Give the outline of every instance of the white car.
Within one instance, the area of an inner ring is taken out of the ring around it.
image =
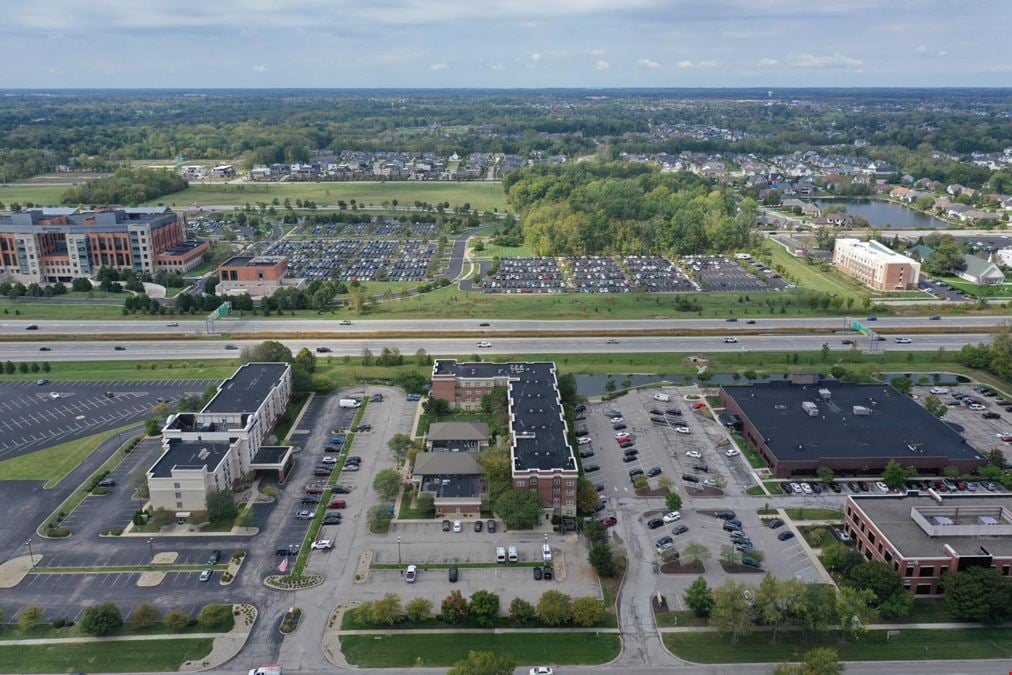
[[[736,343],[738,342],[737,338],[733,337],[724,337],[723,340],[724,343]]]
[[[880,481],[875,483],[877,489],[884,493],[888,493],[889,491],[889,487],[883,482]]]
[[[577,440],[578,445],[587,445],[591,443],[592,442],[590,438],[588,437],[579,437]]]
[[[51,399],[60,399],[62,395],[58,392],[50,392],[50,394],[49,395]]]
[[[346,319],[339,322],[339,325],[344,326],[352,325],[352,321]]]
[[[694,450],[691,450],[687,452],[686,453],[687,456],[693,458],[698,459],[702,458],[702,454],[698,451]]]
[[[998,432],[995,437],[1004,442],[1008,442],[1012,441],[1012,432]]]
[[[491,348],[492,344],[486,341],[482,341],[478,343],[477,342],[477,347],[480,348]]]
[[[624,422],[624,418],[620,416],[615,416],[610,418],[610,422],[613,424],[623,423]]]
[[[666,394],[662,393],[657,393],[653,395],[653,399],[659,401],[666,402],[670,402],[670,396]]]
[[[676,511],[672,511],[664,515],[662,519],[664,523],[669,523],[674,522],[680,519],[680,512]]]
[[[462,532],[462,525],[461,521],[454,521],[453,524],[453,531],[454,533],[458,533]]]
[[[735,448],[730,448],[724,452],[727,457],[732,457],[737,456],[741,454],[739,450]]]
[[[529,675],[554,675],[553,669],[549,666],[540,666],[529,669]]]
[[[982,411],[987,409],[984,405],[977,403],[972,403],[967,407],[971,410],[978,411]]]
[[[911,344],[912,340],[909,338],[902,337],[899,337],[895,338],[894,342],[898,344]]]
[[[623,430],[624,431],[619,431],[614,433],[615,439],[619,439],[630,436],[628,432]]]
[[[683,434],[691,434],[690,428],[686,426],[675,426],[674,429],[675,432]]]
[[[811,487],[806,481],[800,484],[803,493],[807,495],[813,494],[813,491]]]
[[[311,549],[316,550],[327,550],[333,548],[333,544],[331,540],[327,539],[323,539],[312,542]]]
[[[717,481],[713,478],[708,478],[703,481],[703,486],[716,487],[717,485]]]
[[[413,583],[416,581],[417,573],[417,568],[415,564],[410,564],[407,568],[405,575],[405,579],[407,583]]]
[[[804,492],[800,483],[793,482],[789,484],[789,486],[792,492],[796,494]]]
[[[323,456],[320,461],[323,464],[336,464],[338,460],[336,457],[330,456]]]
[[[951,393],[949,389],[945,387],[936,387],[938,386],[930,388],[930,393],[935,394],[942,395]]]

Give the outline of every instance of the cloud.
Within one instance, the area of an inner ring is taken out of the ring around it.
[[[778,64],[778,60],[768,57],[764,57],[759,60],[755,65],[759,67],[770,67],[774,66]]]
[[[920,45],[915,48],[915,52],[920,54],[924,54],[928,51],[928,47],[925,45]]]
[[[448,64],[444,63],[437,63],[429,66],[430,70],[435,71],[440,71],[448,69]]]
[[[677,63],[677,67],[681,69],[704,68],[710,68],[718,66],[720,62],[713,60],[702,60],[695,62],[688,60],[682,60]]]
[[[595,49],[591,51],[591,55],[596,56],[601,56],[605,54],[607,50],[601,49]]]
[[[682,60],[677,63],[677,67],[681,69],[690,69],[694,67],[693,61],[689,60]]]
[[[710,68],[718,66],[720,62],[713,60],[702,60],[696,63],[697,67],[704,68]]]
[[[863,65],[863,61],[859,59],[847,56],[839,52],[830,55],[798,54],[792,54],[788,56],[788,63],[792,66],[798,68],[831,69],[860,69]]]
[[[647,58],[642,58],[637,60],[635,65],[640,67],[644,67],[653,69],[657,69],[662,66],[657,62]]]
[[[595,70],[606,70],[610,68],[610,63],[605,60],[598,60],[595,65]]]
[[[268,68],[264,65],[255,65],[252,67],[252,71],[260,73],[268,72]]]
[[[542,54],[538,53],[532,53],[529,57],[530,60],[535,62],[539,62],[542,58]]]
[[[500,63],[494,63],[489,66],[490,71],[491,70],[498,71],[503,71],[506,69],[505,65],[504,65]]]

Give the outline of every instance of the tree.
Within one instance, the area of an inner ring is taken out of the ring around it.
[[[367,518],[370,530],[374,533],[383,533],[388,531],[390,523],[393,517],[389,506],[381,504],[372,506],[368,511]]]
[[[975,568],[951,574],[942,577],[942,585],[945,592],[944,608],[947,614],[954,619],[958,620],[993,623],[1003,621],[1012,614],[1012,579],[1002,576],[996,568]]]
[[[164,624],[171,630],[175,632],[179,632],[188,627],[191,621],[191,617],[188,612],[178,609],[174,609],[166,613],[163,620]]]
[[[852,568],[846,576],[846,584],[855,588],[871,590],[876,599],[873,603],[873,606],[897,592],[905,592],[900,573],[889,564],[882,561],[867,561]]]
[[[29,605],[22,609],[18,616],[18,626],[22,632],[28,632],[42,621],[42,609],[36,605]]]
[[[427,598],[421,597],[417,597],[408,602],[405,609],[407,619],[412,622],[417,623],[427,620],[431,617],[432,605],[432,601]]]
[[[495,501],[495,511],[503,520],[509,529],[530,529],[539,523],[542,517],[542,513],[539,496],[536,492],[526,490],[506,489]]]
[[[571,607],[571,621],[577,625],[585,627],[590,627],[599,623],[604,620],[606,613],[603,603],[600,599],[592,597],[580,597],[573,600]]]
[[[407,434],[401,433],[396,433],[388,442],[388,446],[395,454],[399,458],[403,458],[410,447],[412,443],[412,439]]]
[[[702,564],[711,557],[710,552],[706,546],[698,542],[692,542],[683,549],[681,556],[684,563],[689,565]]]
[[[492,627],[496,622],[499,616],[500,599],[497,594],[484,590],[479,590],[472,594],[470,601],[469,612],[479,625],[485,627]]]
[[[699,617],[703,617],[708,616],[714,604],[714,598],[713,593],[706,580],[703,576],[698,576],[683,593],[683,599],[686,605],[690,609]]]
[[[821,481],[827,485],[833,482],[834,476],[834,472],[830,467],[824,466],[819,466],[816,470],[817,475]]]
[[[542,594],[537,605],[537,615],[543,624],[550,626],[555,626],[567,623],[571,620],[572,602],[570,596],[556,590],[549,590]]]
[[[836,589],[828,584],[810,583],[804,585],[804,592],[797,620],[807,636],[811,636],[823,633],[836,617]]]
[[[209,630],[230,630],[234,623],[231,604],[211,603],[203,607],[198,614],[197,619],[198,624],[202,627]]]
[[[958,478],[960,476],[960,472],[958,468],[954,466],[945,466],[942,471],[943,476],[952,479]]]
[[[596,488],[593,483],[581,475],[577,480],[577,507],[578,513],[585,514],[592,514],[599,504],[599,500]]]
[[[384,499],[391,499],[397,495],[401,485],[401,475],[396,469],[388,468],[377,472],[374,478],[372,486],[379,496]]]
[[[673,492],[671,492],[666,495],[665,500],[666,505],[669,510],[676,511],[680,510],[683,504],[681,496]]]
[[[454,590],[442,601],[441,610],[442,619],[448,623],[455,624],[465,620],[468,616],[468,604],[466,599],[462,597],[460,591]]]
[[[231,494],[228,490],[222,490],[210,494],[207,498],[207,512],[209,521],[213,523],[226,523],[234,520],[238,512],[237,508]]]
[[[824,565],[828,570],[838,572],[846,576],[852,568],[865,562],[865,558],[858,551],[839,542],[834,542],[827,545],[822,548],[822,561]]]
[[[142,603],[134,608],[130,613],[128,618],[131,625],[136,629],[143,630],[151,627],[161,619],[161,612],[153,605],[149,603]]]
[[[633,486],[636,491],[643,491],[649,489],[649,480],[646,476],[641,474],[636,476],[633,481]]]
[[[373,623],[378,624],[392,625],[404,620],[405,614],[400,596],[395,593],[387,593],[382,598],[372,602],[371,611],[371,619]]]
[[[615,575],[617,571],[611,548],[606,542],[593,546],[589,554],[589,561],[597,573],[601,577],[611,577]]]
[[[516,660],[510,654],[500,655],[485,651],[480,652],[474,651],[469,651],[467,658],[458,661],[447,671],[447,675],[512,675],[516,667]]]
[[[449,403],[445,400],[440,398],[430,397],[425,402],[423,405],[423,409],[430,418],[435,419],[448,415],[450,411]]]
[[[768,572],[757,589],[755,595],[755,606],[763,623],[773,629],[771,641],[775,642],[781,625],[797,617],[801,612],[804,595],[804,584],[796,580],[779,581]]]
[[[727,635],[735,642],[751,633],[754,627],[752,611],[742,592],[746,589],[743,585],[733,581],[729,581],[714,590],[713,596],[714,602],[710,615],[710,624],[722,633]]]
[[[112,601],[89,606],[84,612],[80,621],[81,630],[89,635],[98,636],[108,635],[122,627],[123,619],[119,609]]]
[[[903,375],[891,379],[890,384],[899,392],[907,396],[911,395],[912,387],[912,381],[907,375]]]
[[[306,372],[311,373],[315,372],[317,364],[317,360],[315,354],[307,348],[303,347],[296,355],[293,361],[304,368]]]
[[[842,637],[856,639],[865,632],[869,623],[873,622],[877,614],[871,605],[875,600],[873,591],[844,586],[839,589],[836,600],[836,613],[839,626]]]
[[[883,482],[891,489],[900,490],[906,487],[906,480],[916,472],[912,467],[904,467],[894,460],[890,460],[883,471]]]
[[[657,484],[659,488],[666,491],[670,491],[674,484],[674,480],[669,476],[665,474],[663,474],[657,478]]]
[[[947,414],[949,408],[939,397],[933,394],[929,394],[924,398],[923,402],[926,409],[935,416],[940,418]]]
[[[741,553],[730,544],[726,544],[721,546],[720,556],[720,560],[727,565],[730,566],[736,565],[741,563]]]
[[[293,357],[291,351],[281,343],[277,341],[266,341],[257,345],[250,346],[243,349],[240,354],[240,363],[244,364],[249,363],[280,362],[289,363],[293,363]]]
[[[583,526],[583,533],[592,547],[608,542],[608,536],[607,529],[600,520],[588,520]]]
[[[434,494],[427,492],[423,492],[417,496],[415,502],[416,510],[429,517],[433,517],[435,513]]]
[[[511,621],[519,625],[528,624],[536,618],[536,611],[534,606],[522,598],[516,597],[511,602],[509,608],[509,614]]]
[[[831,648],[814,648],[804,653],[802,662],[797,664],[783,663],[779,664],[774,671],[774,675],[842,675],[845,671],[845,666],[840,662],[838,652]]]

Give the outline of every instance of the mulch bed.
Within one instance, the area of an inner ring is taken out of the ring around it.
[[[655,489],[639,490],[635,491],[636,496],[641,497],[662,497],[666,496],[669,492],[668,490],[659,488],[653,488]]]
[[[754,568],[749,566],[738,564],[729,565],[724,560],[719,561],[721,566],[725,572],[733,574],[764,574],[764,570]]]
[[[662,574],[691,574],[698,575],[704,573],[704,566],[699,563],[687,564],[683,565],[676,561],[662,564],[659,569]]]

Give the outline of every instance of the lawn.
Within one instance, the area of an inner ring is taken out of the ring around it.
[[[809,265],[804,259],[792,257],[781,245],[770,242],[766,245],[764,250],[770,257],[773,269],[777,269],[778,265],[782,267],[788,277],[792,278],[799,287],[839,295],[845,298],[855,297],[855,305],[859,305],[864,297],[868,296],[868,291],[858,282],[833,269],[825,270],[819,265]]]
[[[1012,297],[1012,284],[986,285],[980,285],[971,283],[957,277],[944,277],[940,279],[950,285],[966,293],[975,297]]]
[[[124,319],[122,301],[114,303],[103,302],[99,303],[65,303],[41,301],[31,302],[22,300],[15,302],[5,298],[0,300],[0,315],[11,318],[65,320],[87,319],[96,320]],[[151,317],[163,321],[165,317]]]
[[[734,644],[719,632],[697,633],[668,633],[663,635],[664,644],[677,656],[698,663],[736,663],[798,661],[806,650],[818,647],[830,647],[838,651],[841,660],[884,660],[1007,659],[1012,657],[1012,632],[1005,627],[955,630],[900,630],[897,636],[887,640],[887,631],[870,631],[859,641],[842,643],[836,635],[825,636],[802,642],[782,632],[779,644],[769,644],[769,633],[759,632]]]
[[[30,203],[39,206],[58,206],[62,204],[61,199],[64,192],[70,188],[66,185],[50,185],[41,184],[37,185],[0,185],[0,201],[7,207],[14,202],[20,203],[23,207]]]
[[[605,663],[617,657],[620,649],[619,635],[614,634],[554,632],[548,633],[468,634],[465,639],[449,630],[446,634],[357,635],[341,637],[342,650],[348,662],[362,668],[399,668],[448,666],[466,657],[469,651],[490,651],[500,655],[510,654],[520,664],[547,663],[566,665]]]
[[[679,611],[655,612],[655,620],[658,627],[662,627],[709,626],[709,621],[708,617],[700,617],[690,610],[677,610]]]
[[[490,243],[486,243],[483,251],[475,251],[474,256],[475,259],[491,259],[495,257],[529,257],[533,256],[532,251],[525,245],[515,247],[509,246],[502,246]]]
[[[742,434],[735,432],[732,435],[736,443],[741,451],[745,456],[753,468],[764,468],[768,466],[768,463],[756,449],[747,440]],[[712,362],[710,368],[714,369]]]
[[[227,360],[214,360],[208,363],[173,360],[171,361],[144,361],[142,367],[138,368],[138,363],[127,361],[56,361],[50,363],[50,373],[17,373],[3,375],[3,381],[34,381],[43,376],[54,381],[121,380],[192,379],[222,380],[233,374],[239,361]]]
[[[210,653],[213,641],[209,638],[177,638],[160,640],[126,641],[122,640],[75,644],[0,646],[0,668],[3,672],[20,673],[92,672],[129,672],[176,671],[183,662],[203,658]]]
[[[182,191],[152,200],[149,204],[162,204],[172,207],[183,207],[213,205],[230,205],[241,206],[247,203],[270,202],[276,197],[282,201],[287,197],[293,204],[297,198],[313,200],[319,206],[337,206],[338,201],[350,202],[354,198],[359,204],[378,206],[396,199],[401,206],[409,206],[418,201],[434,204],[447,201],[452,208],[469,203],[471,209],[507,211],[507,205],[502,185],[497,182],[418,182],[396,181],[382,182],[355,182],[218,184],[196,184]]]
[[[842,512],[836,510],[820,508],[785,508],[784,511],[787,516],[794,520],[842,520],[843,516]]]
[[[89,436],[69,441],[27,454],[0,461],[0,480],[39,480],[46,481],[46,487],[53,487],[78,466],[104,442],[131,426],[127,425]]]

